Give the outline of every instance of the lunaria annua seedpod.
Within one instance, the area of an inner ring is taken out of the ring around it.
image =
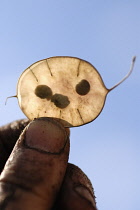
[[[116,85],[110,89],[106,88],[102,79],[100,75],[93,65],[86,61],[78,58],[72,57],[51,57],[37,62],[33,64],[24,71],[20,77],[18,82],[17,89],[17,96],[20,107],[26,116],[31,120],[35,118],[44,117],[50,117],[60,119],[65,127],[71,127],[83,125],[92,121],[99,115],[103,108],[107,94],[113,89],[123,82],[131,73],[134,65],[135,57],[132,59],[132,63],[131,68],[127,76],[120,82]]]

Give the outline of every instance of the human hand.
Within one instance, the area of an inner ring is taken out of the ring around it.
[[[91,183],[84,173],[77,167],[72,164],[68,164],[69,146],[69,131],[64,128],[59,122],[50,118],[40,118],[29,123],[28,119],[14,122],[0,128],[0,172],[2,172],[0,178],[0,209],[3,210],[44,210],[48,209],[57,210],[96,210],[95,198]],[[20,134],[23,129],[25,130]]]

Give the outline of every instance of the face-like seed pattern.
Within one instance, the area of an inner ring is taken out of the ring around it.
[[[88,81],[84,79],[80,81],[76,86],[76,92],[80,95],[84,95],[88,94],[88,93],[90,90],[90,85]]]
[[[39,85],[35,88],[35,92],[36,96],[42,99],[43,99],[47,98],[45,99],[50,100],[52,96],[52,92],[51,88],[46,85]]]
[[[27,117],[31,120],[35,118],[44,117],[50,117],[60,119],[65,127],[71,127],[83,125],[92,121],[98,117],[102,110],[104,106],[107,94],[123,82],[132,72],[135,60],[135,56],[132,60],[132,64],[129,72],[121,81],[111,88],[107,89],[99,73],[93,65],[86,61],[78,58],[73,57],[61,56],[53,57],[38,61],[30,66],[24,71],[19,79],[17,87],[17,96],[19,104],[22,110]]]

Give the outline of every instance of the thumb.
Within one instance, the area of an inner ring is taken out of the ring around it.
[[[50,209],[53,205],[57,194],[62,183],[65,172],[67,165],[69,150],[69,142],[67,133],[65,129],[61,124],[54,120],[50,118],[40,118],[31,122],[25,129],[21,135],[13,150],[13,151],[8,160],[0,177],[0,209],[4,209],[13,210],[17,209],[20,210],[24,209],[29,210],[33,209],[36,210],[43,210]]]

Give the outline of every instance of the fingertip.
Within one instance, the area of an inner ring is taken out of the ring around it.
[[[43,117],[45,118],[40,118],[36,119],[29,124],[26,129],[25,139],[25,143],[28,148],[36,150],[42,152],[44,152],[52,154],[58,154],[62,152],[65,146],[68,139],[68,136],[66,131],[63,125],[51,118],[49,118]]]
[[[97,210],[94,192],[92,185],[90,181],[80,168],[72,164],[68,164],[67,170],[65,176],[63,184],[61,188],[60,194],[57,200],[56,206],[57,206],[56,210],[62,209],[69,210],[73,209],[74,210],[80,209],[81,210],[89,209],[87,210]]]

